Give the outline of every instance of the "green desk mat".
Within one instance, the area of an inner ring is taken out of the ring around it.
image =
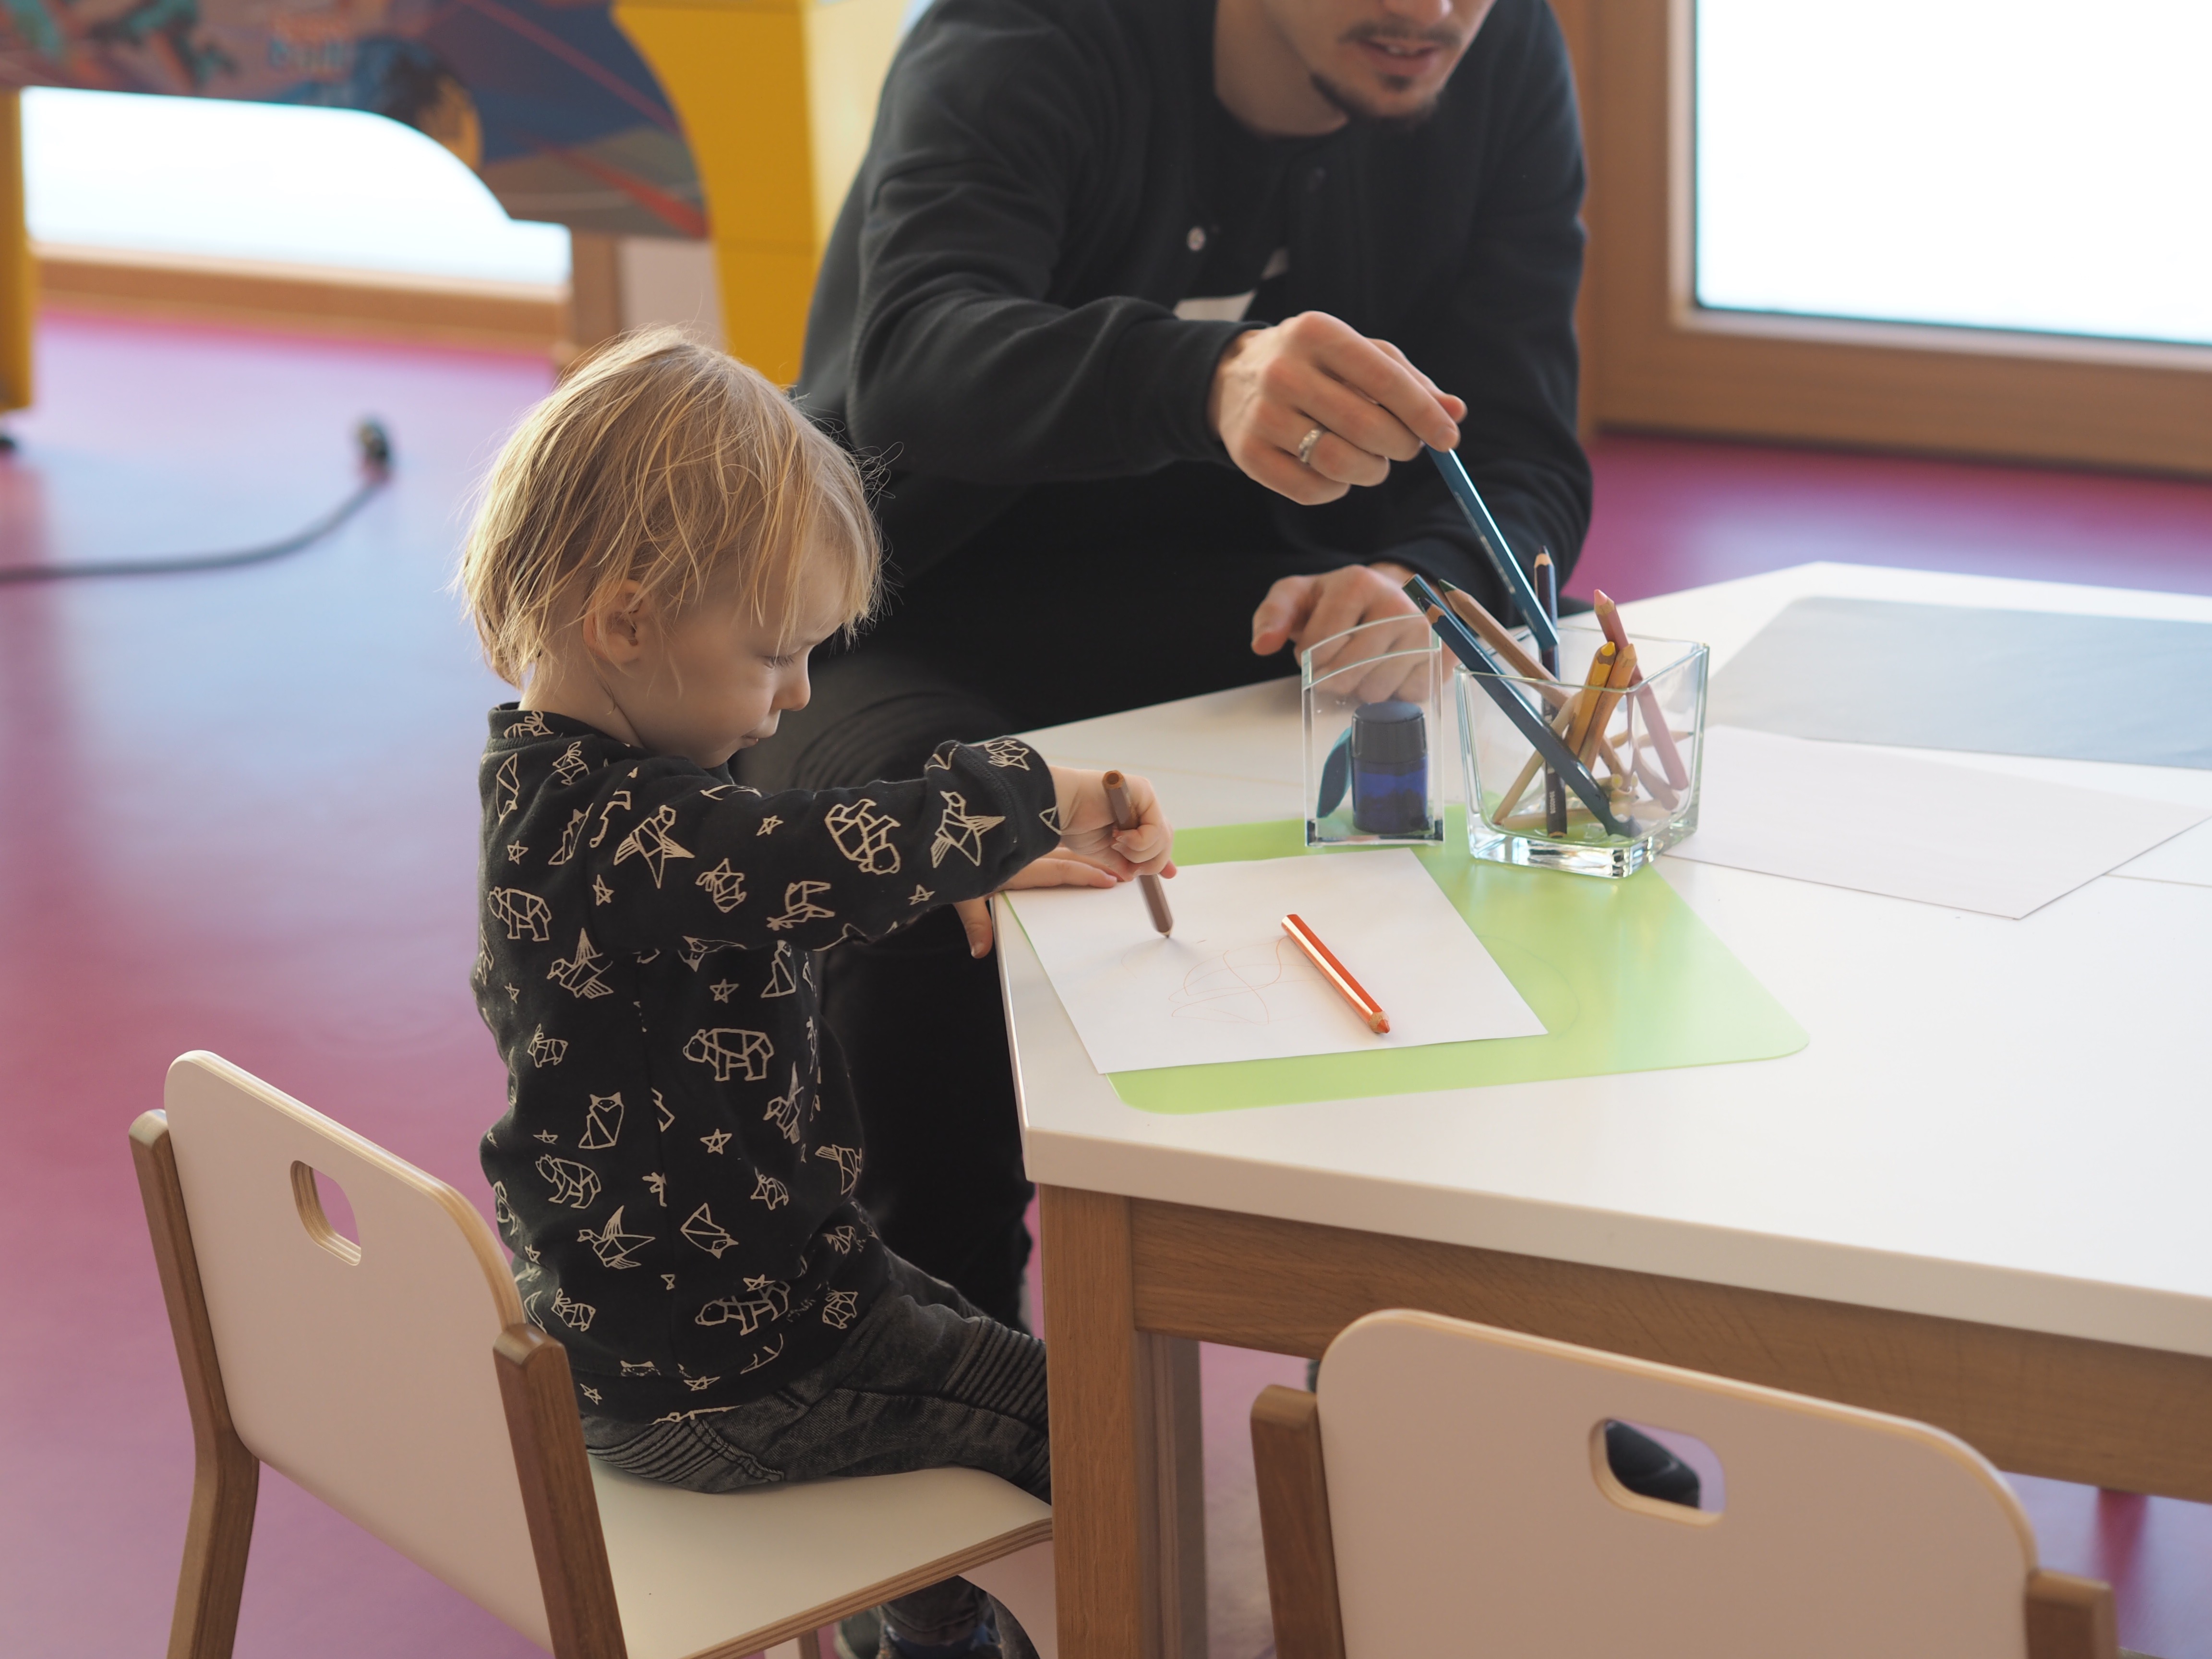
[[[1547,1028],[1547,1035],[1382,1051],[1163,1068],[1109,1074],[1126,1104],[1160,1115],[1189,1115],[1255,1107],[1778,1058],[1802,1049],[1808,1036],[1651,867],[1622,881],[1508,866],[1469,857],[1455,808],[1445,845],[1413,850]],[[1298,820],[1181,830],[1175,840],[1176,862],[1189,865],[1285,857],[1308,852]]]

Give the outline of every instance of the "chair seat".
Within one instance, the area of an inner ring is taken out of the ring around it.
[[[901,1594],[1050,1534],[1051,1506],[981,1470],[951,1468],[796,1484],[720,1495],[694,1493],[641,1480],[592,1460],[591,1468],[629,1659],[688,1659],[747,1655],[884,1598],[879,1594],[855,1601],[854,1585],[890,1585]]]

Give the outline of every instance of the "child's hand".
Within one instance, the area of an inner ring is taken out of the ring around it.
[[[1118,885],[1117,876],[1090,861],[1061,851],[1041,857],[1016,874],[1001,890],[1069,885],[1085,885],[1103,888]],[[994,935],[988,899],[958,901],[954,907],[966,933],[972,956],[979,958],[988,955],[993,947]]]
[[[1057,812],[1063,836],[1060,848],[1028,866],[1006,884],[1007,890],[1066,885],[1109,887],[1146,873],[1171,877],[1176,872],[1170,857],[1174,832],[1162,814],[1156,793],[1147,780],[1124,773],[1123,782],[1131,805],[1139,817],[1138,830],[1118,831],[1099,772],[1054,767]],[[974,957],[988,956],[994,941],[987,900],[976,899],[955,903]]]
[[[1058,817],[1062,835],[1060,852],[1085,860],[1126,881],[1144,873],[1172,877],[1176,872],[1170,859],[1173,833],[1150,781],[1132,774],[1121,775],[1129,803],[1140,822],[1134,830],[1119,831],[1102,781],[1104,773],[1056,767],[1051,769],[1057,793]]]

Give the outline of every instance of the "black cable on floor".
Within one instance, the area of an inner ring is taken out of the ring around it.
[[[390,481],[392,453],[389,434],[378,421],[365,417],[353,434],[366,475],[361,484],[334,508],[295,534],[264,545],[239,550],[190,556],[123,559],[64,564],[0,568],[0,584],[95,577],[149,575],[224,569],[270,562],[302,550],[338,529]]]

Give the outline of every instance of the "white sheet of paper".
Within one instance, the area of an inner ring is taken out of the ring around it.
[[[2212,810],[2035,781],[1868,748],[1719,726],[1705,732],[1698,831],[1668,852],[1675,856],[2016,920],[2209,818]]]
[[[2144,854],[2117,867],[2113,873],[2136,878],[2212,887],[2212,823],[2206,823],[2172,838]]]
[[[1024,890],[1007,896],[1060,1000],[1100,1073],[1542,1035],[1546,1030],[1462,918],[1408,850],[1394,849],[1186,866],[1165,885],[1176,924],[1171,937],[1155,933],[1135,883],[1107,890],[1070,888]],[[1389,1014],[1390,1032],[1373,1034],[1280,927],[1285,913],[1297,913]]]

